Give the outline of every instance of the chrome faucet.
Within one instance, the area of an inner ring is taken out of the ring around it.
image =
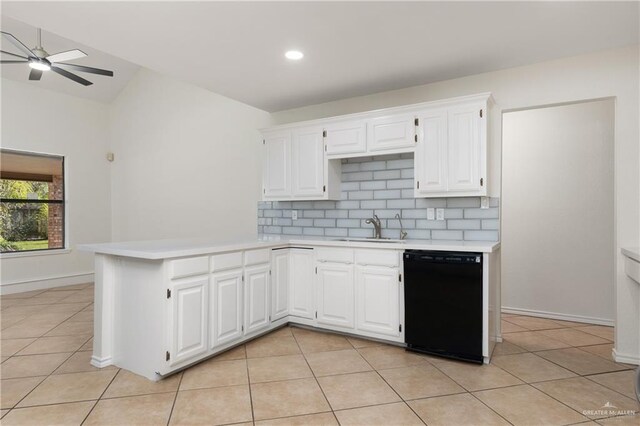
[[[396,219],[398,219],[400,226],[400,240],[404,240],[407,236],[407,232],[403,230],[403,227],[400,215],[398,212],[395,216]]]
[[[377,239],[381,239],[381,224],[380,220],[377,215],[374,214],[373,217],[365,220],[365,223],[374,225],[374,238]]]

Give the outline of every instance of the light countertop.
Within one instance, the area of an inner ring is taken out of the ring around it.
[[[500,242],[476,241],[422,240],[387,240],[380,242],[357,238],[350,238],[306,237],[300,236],[288,237],[276,235],[264,235],[254,239],[223,241],[209,238],[158,240],[106,243],[78,245],[79,250],[95,253],[155,260],[201,255],[262,248],[270,248],[290,246],[323,246],[365,248],[439,250],[446,251],[477,252],[489,253],[498,250]]]
[[[640,247],[629,247],[627,248],[622,248],[621,250],[622,254],[638,262],[640,262]]]

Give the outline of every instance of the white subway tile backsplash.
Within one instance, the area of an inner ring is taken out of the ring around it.
[[[367,200],[373,198],[374,192],[372,191],[353,191],[348,193],[348,199],[351,200]]]
[[[360,207],[364,209],[382,209],[386,208],[387,204],[387,201],[383,200],[362,200],[364,201],[360,201]]]
[[[414,183],[413,179],[400,179],[398,180],[389,180],[386,185],[388,189],[400,189],[413,188],[413,183]]]
[[[387,182],[383,180],[378,180],[380,181],[366,181],[360,182],[360,189],[363,190],[379,190],[386,189],[387,185]]]
[[[324,218],[324,210],[304,210],[303,213],[304,218]]]
[[[474,208],[470,209],[464,209],[464,217],[473,219],[478,218],[489,218],[493,219],[498,218],[499,212],[497,208],[482,209],[478,208]]]
[[[472,220],[456,219],[451,220],[447,220],[447,229],[452,230],[471,230],[480,229],[480,220]]]
[[[499,220],[497,219],[483,219],[481,222],[481,228],[484,230],[498,230],[499,228]]]
[[[388,200],[387,203],[387,207],[390,208],[415,209],[415,200],[413,199],[401,199],[399,200]]]
[[[497,230],[493,231],[485,230],[479,231],[464,231],[464,239],[470,241],[498,241],[499,237]]]
[[[413,153],[342,160],[341,201],[290,201],[278,202],[258,201],[258,232],[268,234],[300,235],[363,238],[373,236],[373,226],[364,222],[375,213],[381,220],[383,238],[400,238],[400,224],[394,215],[401,214],[403,228],[410,239],[459,240],[499,240],[499,198],[489,198],[490,209],[480,209],[480,197],[448,198],[414,198],[414,184]],[[427,220],[427,208],[444,208],[446,221]],[[292,209],[297,210],[299,219],[291,220]]]
[[[431,230],[431,239],[436,240],[463,240],[463,231],[455,230]]]
[[[381,190],[379,191],[375,191],[373,194],[373,198],[376,199],[397,199],[401,197],[401,194],[399,190]]]
[[[384,170],[387,168],[386,163],[385,161],[369,161],[371,162],[360,163],[360,170],[365,171]]]
[[[378,171],[374,172],[373,177],[374,179],[379,180],[399,179],[401,177],[401,173],[400,170],[387,170],[383,171]]]
[[[449,208],[472,207],[480,207],[480,197],[458,197],[456,198],[448,198],[446,203]]]

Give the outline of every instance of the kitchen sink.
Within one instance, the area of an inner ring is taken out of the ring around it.
[[[374,238],[340,238],[335,240],[336,241],[353,242],[364,242],[387,243],[404,243],[407,241],[405,240],[386,238],[382,238],[378,239]]]

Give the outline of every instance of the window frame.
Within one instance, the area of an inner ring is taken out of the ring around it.
[[[65,155],[24,150],[7,148],[2,147],[0,152],[19,155],[56,158],[62,160],[62,196],[60,200],[40,200],[20,199],[0,198],[0,202],[4,203],[27,204],[25,203],[62,205],[62,212],[63,216],[62,221],[62,246],[54,248],[24,250],[0,252],[0,258],[22,257],[29,256],[49,255],[69,253],[71,251],[69,247],[68,217],[67,192],[67,159]],[[35,179],[30,180],[37,181]],[[31,179],[21,179],[25,180]]]

